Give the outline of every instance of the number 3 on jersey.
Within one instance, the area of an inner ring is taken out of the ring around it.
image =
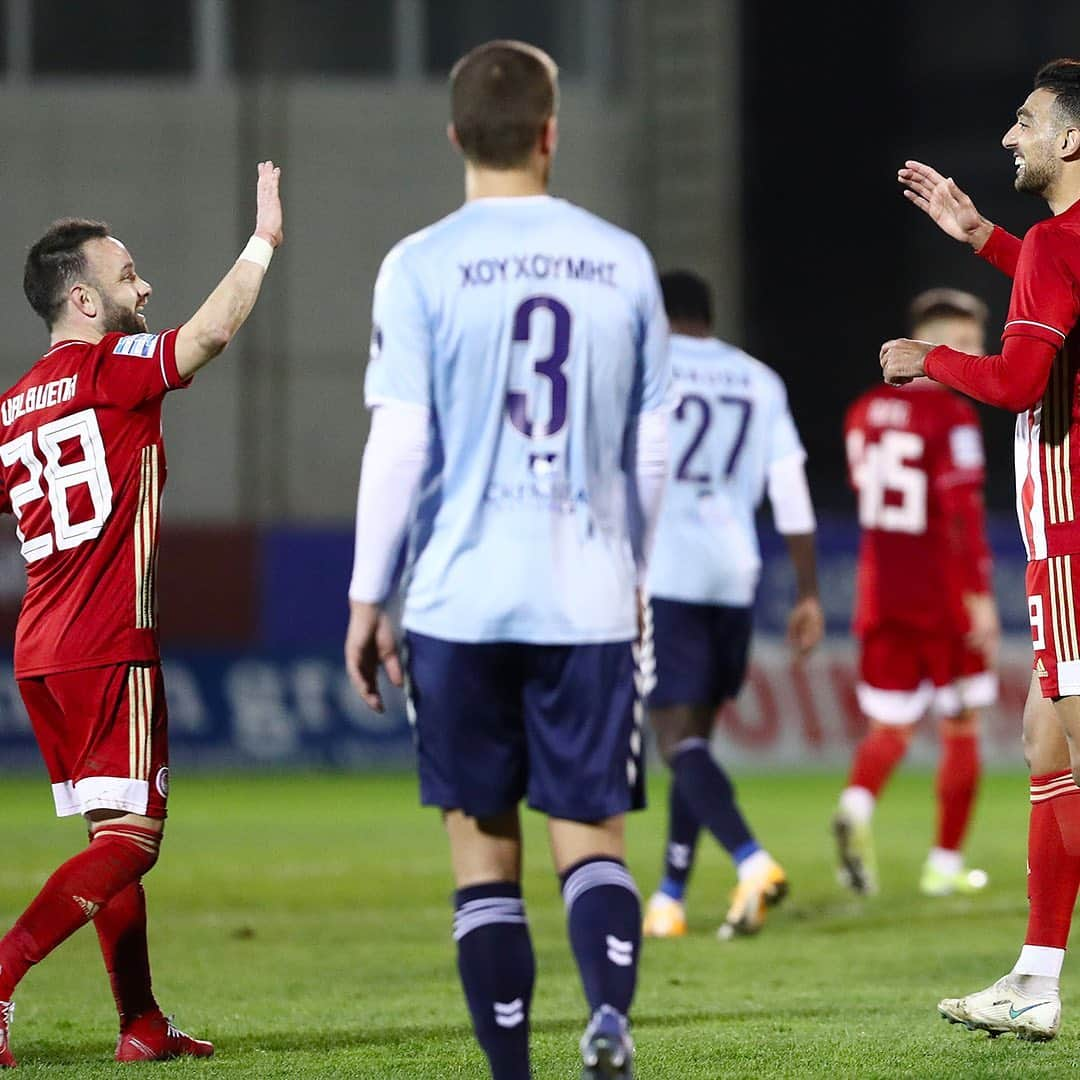
[[[99,535],[112,508],[112,489],[105,458],[104,446],[96,415],[91,408],[42,425],[36,430],[37,444],[44,462],[35,450],[35,432],[27,432],[0,446],[0,463],[9,468],[21,463],[27,471],[28,479],[10,488],[9,495],[13,515],[20,521],[26,504],[48,497],[54,532],[26,539],[20,527],[16,530],[21,542],[21,553],[28,563],[50,556],[54,550],[70,549]],[[73,523],[68,499],[69,491],[80,486],[86,486],[92,509],[91,517]],[[81,445],[82,459],[61,464],[65,444],[77,439]]]
[[[550,387],[550,413],[548,421],[537,435],[550,436],[557,434],[567,422],[567,379],[562,369],[569,355],[570,344],[571,314],[564,304],[551,296],[534,296],[525,300],[517,307],[513,319],[512,347],[530,343],[534,330],[534,313],[539,310],[548,311],[551,317],[551,347],[549,355],[533,364],[533,372],[547,379]],[[509,417],[515,428],[527,437],[533,437],[536,424],[535,418],[530,416],[529,398],[526,392],[511,390],[506,395],[506,406]]]
[[[877,443],[867,443],[863,430],[856,429],[849,432],[846,442],[847,455],[853,483],[858,492],[858,515],[861,528],[912,534],[924,534],[927,527],[927,506],[928,482],[925,469],[913,463],[922,459],[925,446],[924,439],[914,432],[885,430]]]

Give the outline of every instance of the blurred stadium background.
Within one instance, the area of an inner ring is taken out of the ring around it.
[[[858,733],[847,639],[855,531],[842,469],[841,418],[846,402],[876,379],[878,343],[904,330],[904,305],[915,290],[948,283],[984,295],[1000,324],[1009,283],[942,238],[900,199],[893,176],[904,157],[921,157],[962,180],[987,215],[1020,230],[1044,210],[1013,195],[1008,162],[997,144],[1038,65],[1080,41],[1080,9],[1045,0],[917,6],[895,3],[838,11],[806,4],[778,15],[771,5],[720,0],[171,0],[166,4],[116,0],[0,0],[0,377],[10,382],[41,353],[43,331],[20,295],[23,254],[52,218],[72,213],[106,218],[131,248],[156,293],[148,314],[157,328],[182,321],[225,269],[250,230],[254,161],[270,156],[284,165],[288,237],[255,315],[232,349],[165,411],[169,470],[160,588],[176,761],[217,766],[331,764],[352,768],[407,761],[410,743],[400,704],[376,718],[349,691],[340,662],[356,477],[367,424],[361,394],[371,288],[381,256],[402,235],[453,209],[461,200],[461,167],[445,140],[447,71],[458,54],[492,36],[522,37],[549,49],[563,68],[562,142],[554,189],[643,235],[661,267],[691,266],[716,282],[720,332],[781,370],[810,455],[812,485],[822,515],[821,559],[831,641],[805,671],[793,673],[777,640],[791,590],[779,547],[768,541],[754,679],[718,728],[728,760],[759,766],[837,763]],[[1011,517],[1011,418],[986,413],[999,599],[1008,632],[1003,703],[991,720],[988,757],[1016,764],[1019,708],[1029,668],[1019,544]],[[7,663],[0,673],[0,768],[25,768],[37,759]],[[8,642],[23,587],[23,567],[8,522],[0,551],[0,635]]]

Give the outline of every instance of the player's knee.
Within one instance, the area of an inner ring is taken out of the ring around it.
[[[656,731],[657,748],[662,760],[670,768],[673,763],[677,750],[683,740],[678,733],[661,728]]]
[[[956,737],[977,736],[979,732],[979,714],[974,710],[966,709],[952,716],[943,717],[941,722],[940,729],[942,735]]]
[[[887,733],[891,736],[902,741],[905,747],[909,745],[913,736],[916,727],[916,723],[886,723],[875,720],[871,722],[868,734],[872,735],[876,734]]]
[[[670,767],[681,750],[689,743],[696,743],[707,738],[711,727],[711,713],[706,710],[684,706],[680,706],[654,711],[651,715],[651,722],[656,737],[657,749],[663,761]]]

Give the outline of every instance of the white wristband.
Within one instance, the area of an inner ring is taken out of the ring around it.
[[[252,235],[244,249],[238,257],[238,260],[244,260],[252,262],[262,267],[264,271],[268,269],[274,252],[274,246],[259,236]]]

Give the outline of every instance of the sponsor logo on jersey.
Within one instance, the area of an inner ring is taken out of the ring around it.
[[[970,425],[962,425],[952,429],[949,439],[951,456],[955,464],[960,468],[977,469],[983,468],[985,463],[981,434],[977,426]]]
[[[158,792],[162,798],[167,798],[169,791],[169,771],[168,767],[161,767],[158,771],[155,780],[155,785]]]
[[[76,392],[78,376],[74,375],[43,384],[32,386],[10,398],[5,399],[0,407],[0,417],[4,425],[9,425],[21,416],[30,412],[64,403],[73,399]]]
[[[154,355],[160,334],[142,333],[119,338],[114,347],[113,354],[120,355],[136,356],[146,358]]]

